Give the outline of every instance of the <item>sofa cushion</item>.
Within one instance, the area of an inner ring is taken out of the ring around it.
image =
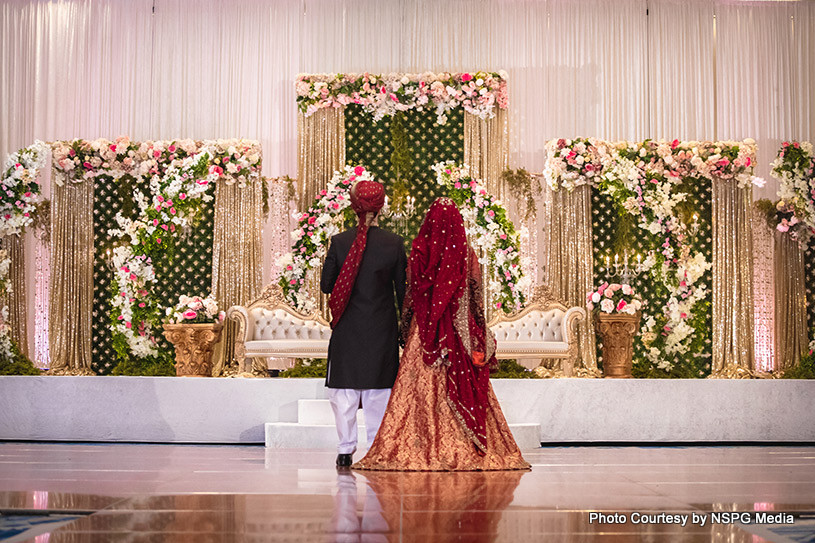
[[[506,341],[519,342],[540,342],[547,346],[540,349],[549,348],[549,343],[559,343],[566,344],[562,328],[565,312],[559,309],[552,309],[547,311],[535,310],[531,311],[518,320],[500,322],[491,328],[499,344]]]
[[[327,342],[331,335],[331,328],[311,319],[303,319],[295,316],[282,309],[268,309],[260,307],[252,309],[249,317],[252,327],[251,340],[323,340]]]

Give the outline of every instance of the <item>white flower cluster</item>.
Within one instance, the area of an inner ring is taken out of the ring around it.
[[[546,163],[543,173],[545,179],[550,188],[555,191],[562,187],[570,192],[579,186],[593,183],[602,171],[603,167],[608,161],[608,143],[595,138],[575,140],[565,139],[558,139],[550,140],[545,146],[547,157]]]
[[[354,182],[365,180],[374,180],[373,175],[362,166],[347,166],[334,173],[326,188],[322,190],[312,206],[306,211],[295,216],[298,220],[298,227],[291,232],[292,252],[284,254],[275,262],[280,268],[280,283],[285,295],[291,304],[300,311],[308,313],[314,311],[316,303],[305,287],[308,270],[319,267],[327,251],[327,246],[331,237],[339,232],[343,212],[350,204],[350,189]]]
[[[487,292],[493,307],[509,312],[521,309],[524,302],[524,294],[531,286],[531,278],[524,274],[519,252],[520,242],[519,235],[512,230],[508,230],[497,218],[502,215],[508,222],[507,214],[500,201],[494,198],[479,181],[471,178],[467,167],[458,165],[453,161],[435,163],[431,168],[436,174],[437,184],[453,190],[461,197],[459,205],[469,240],[479,257],[479,261],[485,269]]]
[[[36,207],[40,200],[39,174],[48,161],[49,147],[44,142],[37,140],[34,144],[12,154],[7,157],[0,183],[0,237],[11,235],[20,235],[26,227],[32,223]]]
[[[771,174],[781,182],[777,194],[779,201],[776,208],[781,212],[791,216],[781,219],[777,227],[778,231],[787,232],[803,247],[807,246],[810,238],[815,234],[815,156],[813,152],[813,145],[809,142],[785,142],[771,166]]]
[[[9,314],[9,309],[7,304],[3,304],[2,308],[0,308],[0,359],[7,360],[13,358],[11,334],[11,329],[8,322]],[[12,287],[9,275],[10,265],[11,261],[7,251],[0,249],[0,294],[5,294],[8,300],[7,296],[12,293]]]
[[[155,282],[156,278],[151,259],[134,253],[130,245],[123,245],[113,249],[112,261],[114,268],[114,275],[113,282],[116,286],[118,293],[110,300],[114,313],[119,313],[116,323],[111,325],[112,332],[123,335],[127,340],[131,353],[139,358],[158,355],[155,338],[152,333],[152,323],[146,320],[134,322],[134,310],[137,306],[143,308],[152,303],[149,297],[149,285]]]
[[[191,296],[181,295],[178,302],[175,306],[166,308],[166,322],[175,324],[193,320],[200,322],[222,322],[226,313],[219,311],[217,301],[211,292],[207,297]]]

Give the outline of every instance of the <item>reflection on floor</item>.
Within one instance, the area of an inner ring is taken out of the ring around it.
[[[256,446],[16,443],[0,443],[0,513],[45,512],[80,515],[91,512],[32,540],[42,543],[89,541],[414,541],[726,541],[730,542],[785,541],[812,537],[810,512],[815,511],[815,447],[555,447],[526,451],[523,456],[534,465],[531,472],[453,473],[337,472],[332,451],[266,449]],[[734,522],[699,524],[704,512],[796,512],[794,527],[745,525]],[[642,524],[639,515],[664,521],[658,524]],[[685,527],[667,520],[681,521],[687,515]],[[605,522],[598,521],[596,512],[603,512]]]

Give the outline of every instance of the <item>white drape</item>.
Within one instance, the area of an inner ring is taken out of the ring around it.
[[[245,137],[262,141],[265,175],[296,175],[296,113],[293,80],[298,72],[508,70],[510,77],[511,164],[540,172],[544,164],[543,142],[553,137],[595,136],[610,139],[674,138],[687,139],[755,138],[760,146],[758,174],[769,179],[767,188],[754,192],[759,197],[772,197],[776,190],[768,166],[782,139],[815,139],[815,2],[743,2],[732,0],[277,0],[1,0],[0,17],[0,157],[39,138],[43,140],[128,136],[135,139]],[[264,283],[269,281],[274,256],[266,250]],[[270,221],[288,220],[276,215]]]

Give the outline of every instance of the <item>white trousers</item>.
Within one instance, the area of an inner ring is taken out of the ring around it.
[[[358,438],[357,427],[357,411],[361,402],[365,420],[368,445],[370,446],[378,431],[391,394],[391,389],[344,389],[328,388],[328,397],[333,410],[339,441],[338,454],[351,454],[356,451]]]

